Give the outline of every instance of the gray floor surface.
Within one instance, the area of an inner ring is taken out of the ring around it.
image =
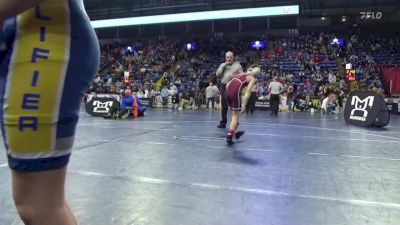
[[[149,111],[145,117],[134,120],[107,120],[91,117],[83,112],[78,126],[75,145],[67,176],[67,199],[81,225],[368,225],[400,225],[400,116],[393,116],[389,125],[384,129],[370,129],[346,125],[342,117],[305,113],[281,113],[278,118],[269,116],[269,112],[257,112],[252,116],[241,117],[240,129],[247,132],[232,148],[225,144],[225,130],[216,128],[219,120],[219,111],[208,111],[200,110],[178,111],[157,109]],[[10,172],[7,167],[5,151],[2,144],[3,152],[0,156],[0,225],[22,225],[15,211],[10,190]]]

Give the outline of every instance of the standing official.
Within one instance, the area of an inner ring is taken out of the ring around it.
[[[283,89],[283,87],[281,83],[277,81],[277,77],[275,76],[269,86],[270,92],[270,101],[271,115],[278,115],[280,99],[280,95]]]
[[[234,56],[233,52],[229,51],[226,54],[226,59],[225,57],[226,62],[221,64],[218,69],[216,73],[217,77],[222,77],[221,80],[220,90],[221,98],[221,103],[222,107],[221,114],[221,120],[219,126],[218,124],[218,128],[225,128],[227,123],[227,118],[228,106],[226,98],[226,85],[231,81],[234,76],[238,74],[243,73],[243,69],[239,63],[234,61]]]
[[[254,113],[256,101],[257,101],[257,93],[258,87],[257,85],[253,85],[251,91],[251,93],[250,98],[248,103],[248,107],[246,107],[246,114],[248,114],[250,112],[252,114]]]

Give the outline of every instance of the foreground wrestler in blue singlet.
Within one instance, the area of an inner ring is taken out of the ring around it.
[[[89,86],[99,66],[99,48],[97,39],[83,5],[83,0],[0,0],[0,115],[2,132],[8,157],[9,165],[12,170],[13,188],[13,196],[18,212],[25,224],[42,225],[73,225],[77,224],[64,199],[64,188],[66,169],[72,149],[76,125],[78,121],[80,103],[84,92]]]

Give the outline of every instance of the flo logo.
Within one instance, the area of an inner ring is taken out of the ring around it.
[[[375,20],[379,20],[381,19],[383,15],[382,12],[360,12],[361,16],[361,19],[365,19],[366,20],[370,19]]]

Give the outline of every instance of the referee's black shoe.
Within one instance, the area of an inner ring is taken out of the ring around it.
[[[226,140],[228,145],[233,145],[234,144],[233,139],[233,135],[229,135],[228,133]]]
[[[219,128],[226,128],[226,125],[224,124],[220,124],[216,127]]]

